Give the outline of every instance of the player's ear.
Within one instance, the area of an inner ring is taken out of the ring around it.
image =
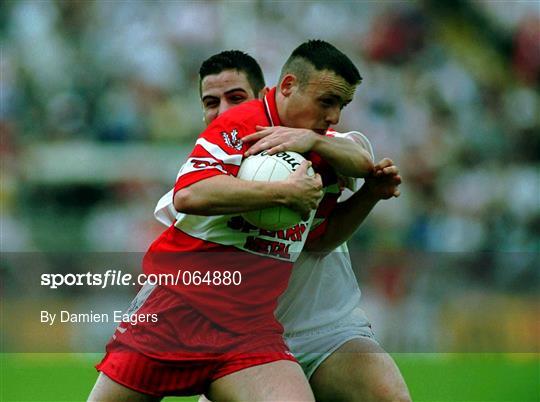
[[[286,97],[290,96],[294,91],[298,83],[298,81],[297,77],[293,74],[289,73],[284,76],[279,84],[279,89],[282,95]]]
[[[270,90],[268,86],[267,88],[266,85],[264,88],[259,91],[258,95],[258,99],[263,99],[264,97],[269,91]]]

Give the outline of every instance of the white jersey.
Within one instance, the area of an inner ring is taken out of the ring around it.
[[[323,258],[307,252],[303,252],[295,263],[287,289],[278,300],[278,306],[275,313],[277,319],[285,328],[285,337],[294,335],[300,332],[311,330],[329,325],[346,317],[359,305],[361,293],[354,274],[346,244],[344,243]]]
[[[294,335],[300,332],[313,330],[336,322],[348,316],[359,306],[361,294],[352,266],[350,256],[345,242],[330,253],[323,257],[313,253],[303,252],[295,263],[288,287],[278,300],[278,306],[275,313],[278,320],[285,328],[285,337]],[[362,144],[364,148],[369,151],[374,160],[374,155],[370,142],[363,134],[355,132],[341,134],[336,132],[335,137],[345,137]],[[338,201],[342,202],[352,195],[352,192],[345,192]],[[356,192],[363,179],[357,179],[353,188]]]
[[[349,315],[359,305],[361,294],[356,278],[353,271],[346,243],[344,243],[326,256],[322,257],[305,252],[301,253],[294,266],[287,290],[280,296],[275,314],[277,319],[285,327],[285,336],[304,331],[322,327],[337,321]],[[186,217],[175,210],[172,204],[172,190],[160,199],[154,213],[157,220],[166,225],[170,225],[176,220],[182,220]],[[370,141],[362,134],[354,131],[346,133],[332,133],[335,137],[347,138],[359,143],[374,156]],[[348,182],[346,186],[355,192],[358,188],[363,179],[357,179]],[[353,193],[343,194],[339,201],[344,200]]]

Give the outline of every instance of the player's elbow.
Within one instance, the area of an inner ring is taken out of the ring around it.
[[[191,191],[188,189],[181,189],[174,194],[173,203],[175,208],[178,212],[185,213],[190,213],[186,211],[189,210],[192,202]]]
[[[343,175],[349,177],[356,178],[360,178],[367,177],[374,169],[374,163],[370,154],[365,150],[357,145],[357,149],[349,154],[347,161],[347,163],[342,164],[338,167],[335,167],[337,172]]]
[[[354,174],[350,177],[365,177],[369,175],[374,169],[374,162],[370,154],[365,150],[361,148],[356,155],[353,162]]]
[[[173,203],[176,210],[181,213],[197,215],[203,215],[203,213],[207,208],[203,200],[191,189],[189,187],[180,189],[176,192],[173,199]]]

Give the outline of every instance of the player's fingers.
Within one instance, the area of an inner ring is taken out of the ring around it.
[[[273,143],[272,142],[267,140],[268,139],[261,139],[254,144],[245,152],[244,156],[247,156],[256,154],[269,148],[272,147]]]
[[[279,130],[275,127],[267,127],[262,129],[262,130],[255,133],[249,134],[249,135],[242,138],[242,141],[249,142],[257,141],[259,140],[272,138],[279,141],[279,134],[280,136]]]
[[[267,151],[269,155],[272,155],[286,150],[286,146],[284,144],[280,144],[280,145],[275,146],[271,148]]]
[[[251,142],[259,140],[270,134],[270,132],[266,131],[258,131],[260,132],[253,133],[246,136],[242,138],[243,143],[247,142]]]
[[[322,178],[320,174],[316,173],[313,178],[314,178],[314,179],[317,183],[318,188],[321,189],[322,189]]]
[[[383,158],[382,160],[377,163],[374,167],[375,170],[380,170],[385,168],[394,164],[392,160],[389,158]]]
[[[311,201],[310,205],[310,209],[315,209],[318,207],[319,203],[323,196],[323,194],[321,190],[317,195],[317,197]]]
[[[307,173],[307,171],[312,164],[311,161],[307,160],[304,160],[297,169],[296,172],[301,175],[306,175]]]
[[[307,200],[307,205],[308,205],[310,209],[315,209],[317,208],[319,203],[323,196],[324,195],[322,189],[318,191],[311,194],[310,193],[310,197]]]
[[[247,157],[251,155],[254,155],[260,152],[259,146],[253,145],[255,146],[252,146],[244,153],[244,157]]]
[[[394,165],[391,165],[391,166],[386,167],[382,169],[382,172],[387,175],[396,175],[399,173],[399,169]]]
[[[387,178],[387,183],[389,183],[396,186],[400,185],[402,183],[402,179],[401,176],[397,175],[395,175]]]

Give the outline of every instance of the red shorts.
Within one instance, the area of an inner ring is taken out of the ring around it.
[[[213,381],[224,376],[249,367],[281,360],[296,361],[283,340],[281,332],[275,331],[257,331],[247,334],[238,334],[230,332],[208,320],[184,302],[179,295],[160,287],[153,288],[145,287],[136,297],[128,313],[147,318],[137,324],[121,323],[107,346],[107,354],[96,368],[114,381],[138,392],[155,396],[184,396],[204,393]],[[152,314],[156,314],[157,322],[152,321]]]
[[[222,355],[206,362],[184,360],[175,362],[171,361],[162,361],[150,358],[140,353],[127,351],[123,352],[108,352],[100,363],[95,367],[119,384],[136,391],[146,394],[159,397],[170,396],[184,396],[204,394],[214,380],[249,367],[281,360],[287,360],[296,361],[291,354],[282,352],[255,354],[244,353],[234,356]]]

